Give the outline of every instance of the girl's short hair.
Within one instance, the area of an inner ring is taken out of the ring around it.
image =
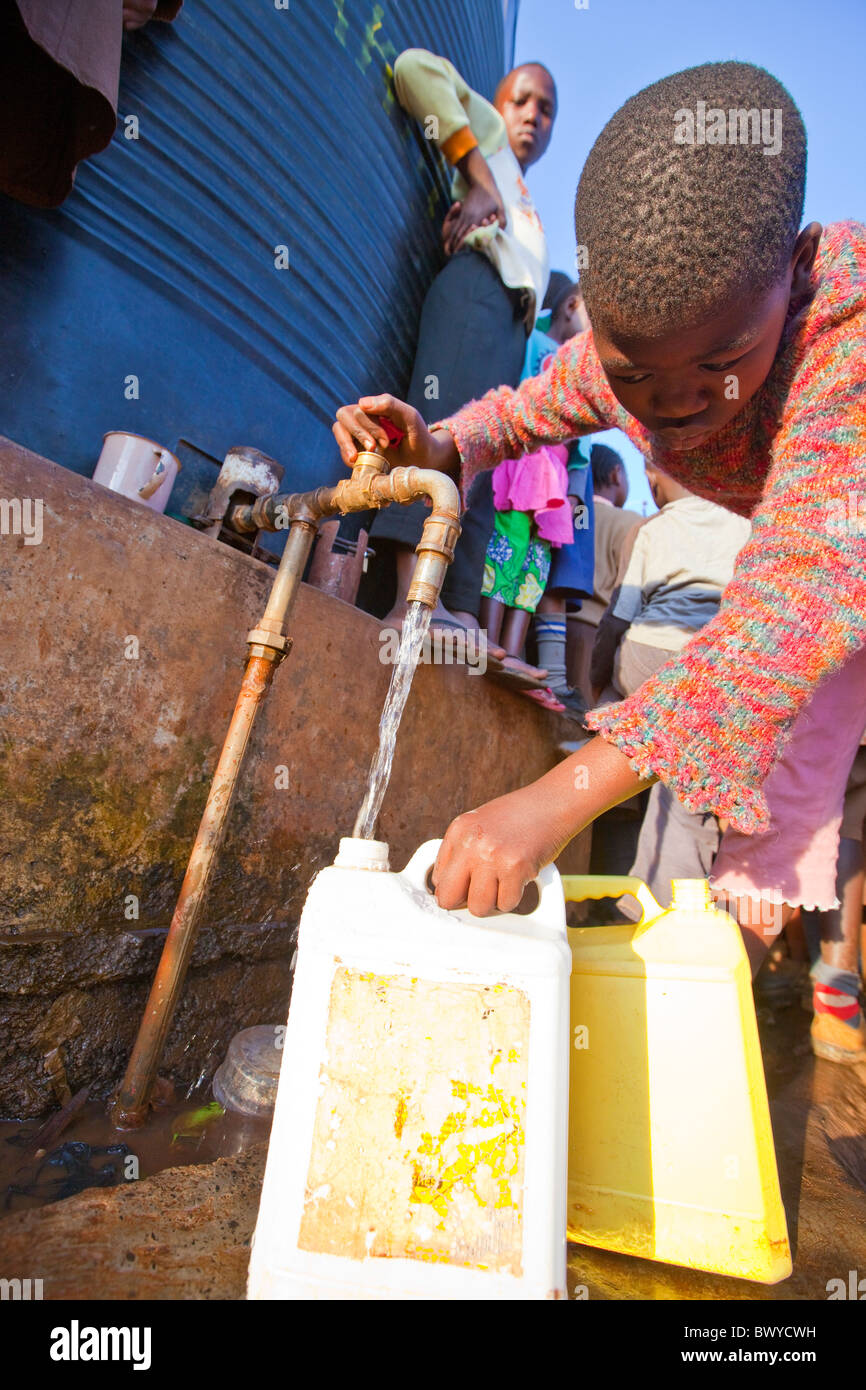
[[[698,322],[740,290],[759,292],[772,286],[789,262],[802,217],[806,163],[806,134],[801,114],[783,84],[764,69],[747,63],[731,61],[701,65],[669,76],[635,94],[614,114],[595,142],[580,177],[575,204],[576,241],[583,252],[581,282],[588,313],[620,327],[652,335]]]

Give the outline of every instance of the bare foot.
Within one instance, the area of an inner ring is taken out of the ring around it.
[[[439,601],[431,615],[430,630],[451,633],[455,632],[455,622],[470,631],[481,632],[477,619],[470,613],[450,611]],[[385,626],[400,628],[407,612],[407,604],[405,600],[398,600],[382,621]],[[535,678],[535,668],[529,667],[513,658],[508,658],[506,648],[487,642],[486,649],[487,655],[495,660],[517,662],[517,669],[525,669]],[[546,671],[539,671],[540,676],[547,675]]]
[[[565,707],[556,697],[550,689],[543,689],[521,692],[527,697],[544,708],[555,712],[560,713],[565,711]]]
[[[408,611],[408,603],[404,600],[398,600],[387,615],[381,620],[385,626],[401,627]],[[454,630],[455,620],[439,601],[431,613],[431,627],[440,626],[449,630]]]
[[[504,666],[508,669],[516,671],[521,674],[539,680],[543,678],[547,675],[547,670],[544,668],[535,667],[515,656],[506,654],[502,660]]]
[[[450,615],[453,619],[459,622],[469,630],[479,630],[479,619],[472,613],[460,610],[451,610]]]

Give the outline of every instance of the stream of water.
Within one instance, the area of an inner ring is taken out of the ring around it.
[[[402,626],[400,647],[380,721],[378,748],[371,765],[366,794],[355,823],[353,833],[354,838],[373,839],[383,800],[390,779],[397,734],[431,617],[431,609],[423,604],[415,602],[409,604],[407,614]]]

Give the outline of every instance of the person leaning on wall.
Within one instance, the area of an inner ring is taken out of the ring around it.
[[[122,39],[124,31],[138,30],[152,19],[170,21],[176,17],[184,0],[0,0],[0,83],[4,95],[0,111],[0,192],[31,206],[47,208],[59,206],[72,190],[77,164],[109,145],[116,126]]]
[[[395,91],[405,112],[435,131],[435,143],[454,170],[453,202],[441,228],[447,261],[429,288],[423,306],[408,399],[428,422],[501,385],[516,385],[521,375],[527,343],[547,287],[549,268],[546,235],[522,176],[547,150],[556,114],[556,88],[550,72],[538,62],[521,63],[500,81],[492,104],[472,90],[448,60],[421,49],[408,49],[394,63]],[[463,530],[433,620],[434,628],[477,628],[485,555],[495,520],[489,472],[475,484],[462,517]],[[370,533],[376,550],[393,549],[398,599],[385,621],[402,622],[415,561],[415,550],[427,513],[424,502],[378,511]]]

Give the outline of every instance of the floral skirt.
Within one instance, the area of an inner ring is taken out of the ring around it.
[[[494,598],[506,606],[534,613],[546,587],[551,565],[551,543],[533,535],[533,517],[527,512],[510,510],[495,513],[495,529],[488,544],[481,595]]]

